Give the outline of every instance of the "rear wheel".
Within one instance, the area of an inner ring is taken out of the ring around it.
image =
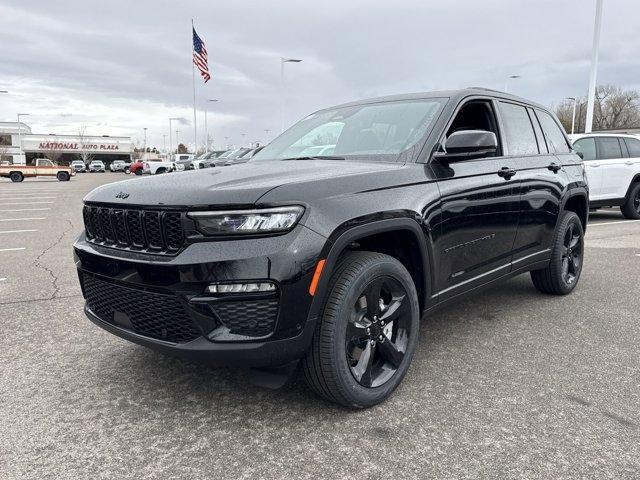
[[[21,172],[13,172],[10,174],[10,178],[12,182],[21,182],[25,179],[24,178]]]
[[[350,252],[341,259],[331,279],[322,316],[317,323],[311,347],[303,362],[303,369],[307,382],[315,392],[331,401],[350,407],[366,408],[384,401],[401,382],[408,368],[416,348],[419,325],[419,309],[417,293],[410,274],[398,260],[387,255],[370,252]]]
[[[58,181],[68,181],[70,178],[69,174],[66,172],[59,172],[58,171],[57,176]]]
[[[633,184],[628,196],[624,205],[620,207],[621,211],[626,218],[631,219],[640,219],[640,182]]]
[[[555,234],[550,263],[546,268],[530,272],[534,286],[540,291],[544,293],[558,295],[565,295],[571,292],[577,284],[582,270],[584,251],[584,233],[581,221],[576,213],[567,210],[561,217]]]
[[[161,167],[162,168],[158,168],[155,173],[158,174],[162,174],[166,172],[165,168]]]

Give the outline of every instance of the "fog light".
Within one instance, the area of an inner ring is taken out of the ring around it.
[[[253,282],[249,283],[240,283],[218,284],[211,284],[206,288],[206,292],[211,293],[220,293],[224,294],[229,293],[244,293],[267,292],[272,292],[276,291],[276,285],[270,282]]]

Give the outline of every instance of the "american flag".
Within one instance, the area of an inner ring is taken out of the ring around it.
[[[196,32],[194,28],[192,28],[193,32],[193,61],[199,70],[201,75],[203,78],[205,84],[211,77],[208,68],[208,60],[207,51],[204,43],[201,39]]]

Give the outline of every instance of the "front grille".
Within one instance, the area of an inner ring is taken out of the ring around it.
[[[174,254],[182,248],[184,243],[183,213],[133,209],[125,209],[85,205],[83,212],[86,236],[88,241],[115,248],[127,248],[163,254]]]
[[[222,324],[229,328],[230,333],[241,335],[256,337],[260,337],[268,335],[273,332],[276,323],[278,311],[278,299],[261,300],[223,301],[214,304],[212,307]]]
[[[131,330],[143,336],[175,343],[186,343],[196,338],[202,334],[193,322],[176,296],[168,294],[162,294],[126,287],[101,280],[94,276],[84,273],[80,273],[84,293],[89,309],[104,322]]]

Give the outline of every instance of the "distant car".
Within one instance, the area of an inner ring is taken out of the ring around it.
[[[624,134],[606,134],[591,133],[570,135],[574,148],[583,159],[588,179],[589,189],[590,209],[595,210],[601,207],[619,206],[622,213],[628,219],[640,219],[640,138],[634,135]]]
[[[192,161],[191,165],[191,169],[197,169],[206,168],[210,167],[215,159],[216,152],[207,152],[197,157]]]
[[[106,171],[105,166],[103,162],[99,160],[93,160],[89,165],[89,172],[93,173],[96,172],[104,173]]]
[[[173,161],[176,166],[181,165],[184,167],[183,170],[191,169],[193,160],[197,157],[193,154],[175,154],[173,157]]]
[[[13,182],[22,182],[24,178],[33,177],[55,177],[60,181],[67,181],[76,174],[75,170],[71,167],[58,165],[45,158],[37,158],[34,165],[16,165],[18,164],[0,166],[0,177],[7,177]]]
[[[120,172],[129,173],[130,163],[123,160],[116,160],[111,163],[109,168],[113,172]]]
[[[233,163],[228,163],[232,160],[235,160],[250,152],[252,149],[248,147],[242,147],[226,152],[215,160],[214,165],[217,166],[224,166]]]
[[[86,164],[81,160],[75,160],[71,162],[71,168],[73,168],[76,173],[84,173],[87,171]]]
[[[236,158],[229,159],[224,165],[227,166],[239,164],[248,162],[254,155],[265,147],[258,147],[249,150]]]
[[[139,161],[135,161],[130,164],[128,173],[131,173],[137,175],[142,175],[144,172],[144,162]]]
[[[168,173],[178,169],[178,166],[174,162],[164,161],[145,161],[143,169],[144,173],[148,173],[153,175],[158,174]],[[184,170],[184,165],[179,165],[179,170]]]

